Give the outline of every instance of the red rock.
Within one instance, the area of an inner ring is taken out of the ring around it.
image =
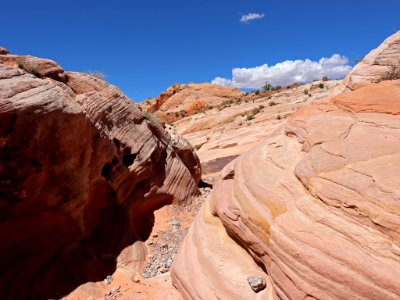
[[[0,55],[7,55],[9,53],[7,49],[6,48],[0,47]]]
[[[326,100],[302,108],[260,144],[231,162],[223,169],[211,195],[196,218],[173,264],[171,272],[173,283],[185,299],[400,299],[400,126],[400,80],[391,80],[378,83],[370,83]],[[249,276],[258,276],[265,278],[267,288],[255,294],[245,280]]]
[[[63,68],[53,61],[48,59],[44,59],[30,56],[20,56],[16,58],[16,62],[19,67],[27,72],[32,74],[38,77],[52,77],[52,78],[60,76],[64,72]]]
[[[170,87],[158,97],[154,99],[148,99],[141,104],[141,106],[144,110],[155,113],[162,121],[170,123],[183,117],[195,114],[200,111],[205,111],[228,100],[237,100],[244,95],[239,89],[232,87],[226,87],[208,83],[197,84],[192,83],[188,84],[176,84]]]
[[[153,211],[173,201],[185,201],[198,194],[197,183],[199,178],[193,178],[192,174],[198,174],[201,166],[194,161],[193,165],[185,164],[181,159],[176,146],[163,128],[145,118],[139,107],[121,93],[119,89],[103,81],[85,74],[67,73],[61,82],[50,78],[60,79],[62,68],[50,61],[25,56],[24,69],[34,73],[41,78],[34,77],[21,69],[0,64],[0,257],[0,291],[2,299],[37,299],[60,298],[81,284],[90,281],[102,281],[118,267],[129,271],[133,276],[140,270],[146,255],[143,243],[150,233],[154,220]]]

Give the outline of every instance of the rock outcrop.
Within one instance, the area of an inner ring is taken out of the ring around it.
[[[248,151],[261,142],[299,108],[324,98],[338,94],[344,89],[341,81],[321,81],[292,87],[269,93],[261,93],[257,96],[253,93],[242,98],[196,114],[177,120],[173,124],[178,134],[190,142],[196,150],[202,165],[203,177],[213,176],[217,174],[232,160]]]
[[[344,81],[347,90],[354,90],[375,81],[379,81],[380,78],[384,73],[391,72],[392,68],[397,68],[400,77],[400,31],[387,38],[378,48],[373,50],[359,62],[347,76]]]
[[[226,101],[239,99],[245,94],[238,89],[233,87],[226,87],[208,83],[197,84],[191,83],[189,84],[176,84],[170,87],[158,97],[154,99],[149,99],[143,102],[140,106],[145,110],[154,113],[161,121],[170,123],[177,120],[201,111],[205,111]]]
[[[209,200],[198,215],[173,266],[173,283],[186,299],[400,299],[400,196],[399,192],[400,176],[400,81],[385,81],[342,94],[331,99],[302,109],[288,120],[287,124],[274,132],[266,141],[231,163],[224,169]],[[266,288],[258,293],[254,293],[247,281],[248,276],[260,276],[266,280]]]
[[[66,72],[57,64],[49,60],[0,54],[0,271],[0,293],[2,299],[39,299],[60,298],[85,282],[102,281],[118,267],[127,270],[133,277],[141,269],[145,254],[143,242],[150,234],[154,219],[153,211],[166,204],[184,201],[198,194],[197,184],[199,179],[200,166],[190,148],[172,139],[161,126],[146,118],[140,109],[117,88],[101,80],[86,74]]]
[[[173,283],[185,299],[400,299],[400,80],[376,80],[373,76],[362,82],[355,76],[360,68],[359,64],[347,79],[352,84],[359,82],[347,91],[301,108],[273,131],[260,143],[228,164],[222,171],[211,195],[196,218],[173,265],[172,272]],[[400,57],[397,34],[384,42],[383,46],[372,52],[374,61],[386,66],[378,74],[382,74],[391,66],[396,66]],[[371,53],[365,61],[372,59]]]

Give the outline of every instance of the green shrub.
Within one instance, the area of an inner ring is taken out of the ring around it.
[[[259,89],[258,91],[257,89],[254,93],[256,94],[254,95],[259,95],[260,93]]]
[[[248,121],[255,119],[255,116],[251,113],[250,112],[247,116],[246,120],[247,118],[247,122]]]
[[[323,76],[322,81],[328,81],[329,80],[327,76]]]
[[[272,87],[272,85],[270,83],[266,82],[265,81],[265,85],[261,88],[265,91],[271,91]]]
[[[319,85],[318,85],[320,89],[324,88],[324,84],[323,83],[319,83]]]

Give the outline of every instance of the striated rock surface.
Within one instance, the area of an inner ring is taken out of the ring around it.
[[[400,299],[400,113],[400,80],[368,85],[301,109],[260,144],[225,167],[220,176],[209,199],[196,218],[173,265],[172,276],[173,282],[185,299]],[[249,276],[265,278],[266,288],[255,294],[247,280]]]
[[[373,50],[359,62],[347,76],[344,81],[347,90],[354,90],[378,80],[385,72],[390,72],[393,67],[398,69],[400,75],[400,31],[387,38],[378,48]]]
[[[179,119],[196,113],[200,111],[205,111],[222,103],[228,100],[237,100],[245,94],[238,89],[233,87],[226,87],[208,83],[197,84],[191,83],[189,84],[176,84],[170,87],[158,97],[154,99],[149,99],[143,102],[140,106],[145,110],[154,113],[164,122],[172,122]]]
[[[232,160],[248,151],[267,137],[281,125],[283,121],[300,107],[340,93],[343,88],[341,81],[319,81],[313,83],[296,86],[269,93],[261,93],[257,96],[253,93],[238,100],[223,104],[207,111],[198,113],[175,121],[173,125],[178,133],[192,144],[196,150],[202,165],[203,177],[216,175]]]
[[[60,66],[49,60],[11,55],[0,55],[0,285],[1,299],[38,299],[61,298],[81,284],[91,281],[102,281],[117,269],[134,278],[141,271],[146,253],[143,241],[147,239],[154,222],[153,211],[166,204],[185,201],[198,194],[197,184],[201,168],[195,155],[188,148],[173,140],[161,127],[145,117],[139,108],[117,88],[97,78],[82,73],[64,72]]]

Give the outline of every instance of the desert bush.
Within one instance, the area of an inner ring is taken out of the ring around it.
[[[261,88],[265,91],[271,91],[272,87],[272,85],[270,83],[266,82],[265,81],[265,85]]]
[[[271,101],[270,103],[269,101],[269,106],[273,106],[277,105],[277,103],[273,101]]]
[[[392,66],[389,70],[383,73],[376,81],[378,83],[382,81],[391,80],[396,80],[400,79],[400,67]]]
[[[318,85],[320,89],[324,88],[324,84],[323,83],[319,83],[319,85]]]
[[[327,76],[323,76],[322,81],[328,81],[329,80]]]
[[[256,94],[254,95],[259,95],[260,93],[259,89],[258,91],[257,89],[254,93]]]
[[[247,122],[248,121],[255,119],[255,116],[251,113],[249,113],[246,118]]]
[[[272,88],[272,91],[278,91],[282,89],[282,87],[280,86],[276,86]]]
[[[154,126],[162,130],[165,128],[165,123],[161,122],[158,117],[155,114],[145,111],[144,110],[143,114],[146,119]]]
[[[264,109],[265,106],[261,104],[260,106],[259,104],[259,108],[260,110]]]
[[[83,73],[85,73],[89,75],[97,78],[103,80],[105,80],[106,77],[104,73],[100,71],[86,71]]]
[[[308,89],[305,89],[304,92],[305,96],[306,95],[309,93]]]
[[[252,109],[252,114],[255,115],[259,113],[260,113],[260,108],[257,107]]]
[[[181,117],[184,117],[188,116],[188,112],[185,110],[181,110],[180,113]]]

